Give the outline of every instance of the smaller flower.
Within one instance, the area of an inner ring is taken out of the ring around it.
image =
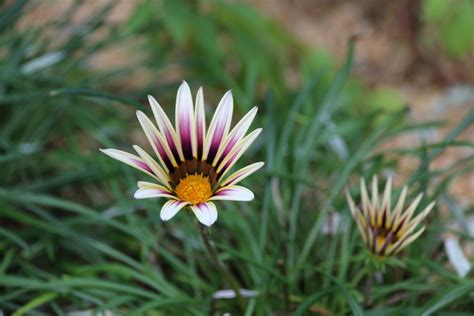
[[[415,232],[416,226],[427,216],[434,206],[436,202],[432,202],[423,210],[416,217],[412,218],[419,203],[423,195],[421,192],[410,205],[404,211],[404,207],[407,191],[407,186],[403,187],[401,194],[393,210],[391,208],[391,198],[392,180],[390,177],[386,184],[381,203],[378,191],[377,177],[374,176],[372,182],[372,196],[369,198],[365,181],[362,177],[360,182],[361,196],[361,208],[357,207],[346,189],[346,196],[352,215],[356,222],[363,239],[368,249],[377,256],[391,256],[397,253],[410,244],[420,236],[426,227],[423,227]]]

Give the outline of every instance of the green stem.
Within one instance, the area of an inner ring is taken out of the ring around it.
[[[227,269],[223,262],[219,259],[217,250],[211,242],[208,235],[208,228],[198,222],[200,234],[206,249],[210,258],[213,263],[220,271],[222,276],[226,282],[234,292],[236,296],[238,303],[242,313],[245,309],[245,305],[243,300],[240,294],[240,287],[237,281]]]
[[[367,276],[364,291],[364,306],[367,307],[371,306],[372,304],[372,297],[371,299],[372,290],[374,275],[371,273],[370,272]]]

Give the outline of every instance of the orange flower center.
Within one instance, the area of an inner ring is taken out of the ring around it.
[[[195,205],[199,203],[206,202],[210,198],[212,194],[211,185],[208,177],[205,177],[200,174],[195,174],[193,175],[188,175],[180,180],[179,184],[176,186],[175,191],[179,199],[189,202]]]

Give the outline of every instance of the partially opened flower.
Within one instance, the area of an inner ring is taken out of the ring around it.
[[[138,199],[163,197],[169,200],[162,207],[160,215],[163,220],[168,220],[175,216],[183,207],[189,206],[201,223],[210,227],[217,219],[216,205],[211,201],[220,200],[251,201],[254,197],[252,191],[236,184],[263,166],[263,162],[251,164],[229,175],[230,170],[261,132],[260,128],[246,134],[257,112],[256,106],[252,109],[230,130],[233,108],[233,99],[230,90],[223,96],[207,129],[205,122],[204,102],[202,88],[198,90],[194,107],[190,89],[187,83],[183,82],[178,90],[176,102],[175,129],[159,103],[149,95],[149,100],[158,128],[152,122],[143,112],[137,110],[137,117],[158,160],[157,162],[139,146],[133,146],[138,156],[114,149],[101,149],[102,152],[143,172],[154,178],[155,182],[138,181],[138,189],[133,197]]]
[[[407,186],[403,187],[401,194],[395,206],[392,211],[391,204],[391,189],[392,183],[391,178],[387,181],[381,202],[378,191],[377,177],[373,176],[371,197],[369,197],[364,179],[360,180],[361,200],[361,209],[356,204],[346,190],[346,196],[352,215],[356,221],[358,227],[366,245],[371,252],[378,256],[390,256],[396,254],[415,240],[421,235],[425,228],[423,227],[415,232],[418,225],[429,213],[435,204],[435,202],[431,202],[425,209],[420,212],[417,216],[413,217],[416,209],[423,195],[421,192],[410,205],[405,210],[404,206],[407,193]]]

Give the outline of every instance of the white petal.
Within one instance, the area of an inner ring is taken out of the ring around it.
[[[135,192],[134,197],[135,199],[139,199],[156,198],[164,197],[167,198],[176,198],[167,192],[162,190],[152,189],[139,189]]]
[[[223,141],[227,135],[229,130],[232,117],[233,107],[233,99],[231,91],[228,91],[222,98],[211,121],[205,140],[203,156],[203,160],[209,159],[211,161],[217,153],[217,151]]]
[[[147,188],[154,188],[167,191],[169,193],[171,193],[171,191],[165,187],[161,185],[155,183],[144,181],[138,181],[137,184],[138,188],[146,189]]]
[[[372,218],[372,208],[370,205],[369,198],[367,190],[367,187],[364,178],[361,177],[360,182],[360,186],[362,205],[362,209],[364,213],[364,215],[370,217],[368,218]]]
[[[234,148],[219,165],[217,169],[217,173],[219,174],[219,179],[223,177],[232,167],[255,140],[258,137],[262,130],[261,128],[258,128],[241,140]]]
[[[457,238],[453,237],[447,237],[444,241],[445,250],[447,254],[450,263],[456,271],[460,277],[465,277],[471,269],[472,267],[470,263],[464,254],[462,249]]]
[[[222,187],[230,185],[234,185],[241,181],[258,170],[262,167],[264,166],[264,162],[259,162],[252,164],[240,169],[228,177],[223,180],[221,184]]]
[[[171,199],[176,199],[176,197],[171,193],[169,189],[163,186],[153,183],[141,181],[139,181],[136,185],[140,188],[134,193],[134,198],[138,199],[155,198],[163,197]]]
[[[194,118],[193,103],[190,89],[187,83],[184,80],[178,89],[176,101],[175,120],[177,139],[180,146],[186,159],[192,159],[193,153],[193,146],[195,135]]]
[[[396,205],[393,211],[392,210],[391,218],[390,222],[392,223],[393,222],[392,226],[398,226],[395,224],[398,224],[404,206],[407,193],[407,186],[404,186],[401,193]]]
[[[160,214],[160,216],[163,221],[167,221],[174,217],[183,207],[190,204],[189,202],[170,200],[165,203],[162,208]]]
[[[357,212],[359,212],[358,208],[355,204],[348,190],[346,188],[345,192],[345,196],[347,201],[352,215],[354,219],[357,219]]]
[[[195,126],[196,130],[195,143],[193,143],[193,156],[198,159],[201,160],[204,148],[204,144],[206,133],[205,117],[204,104],[203,90],[201,86],[198,91],[196,96],[195,113]]]
[[[184,160],[183,154],[179,145],[178,138],[174,129],[168,117],[162,108],[159,104],[153,97],[149,95],[148,98],[153,112],[159,128],[162,134],[164,135],[167,142],[177,161],[178,160]]]
[[[225,290],[220,290],[213,293],[212,297],[215,299],[231,299],[236,297],[236,294],[234,290],[227,289]],[[258,294],[258,292],[253,290],[243,289],[239,289],[240,295],[242,297],[256,297]]]
[[[408,208],[405,212],[406,216],[406,221],[409,222],[414,213],[417,207],[423,196],[423,193],[420,193],[410,205]]]
[[[376,175],[374,175],[372,181],[372,191],[371,195],[372,201],[372,209],[373,209],[375,213],[374,215],[377,216],[377,212],[380,208],[379,201],[378,184],[378,180]]]
[[[416,240],[424,231],[425,229],[425,227],[420,228],[417,232],[408,237],[402,238],[401,240],[394,244],[394,245],[392,252],[388,254],[390,255],[395,254],[399,252]]]
[[[209,199],[212,200],[221,200],[242,201],[250,201],[254,199],[254,193],[250,190],[246,188],[241,186],[237,186],[233,185],[234,186],[229,186],[221,188],[215,192],[213,196]]]
[[[414,213],[416,208],[421,200],[424,193],[420,193],[410,205],[408,208],[399,219],[399,220],[394,223],[394,226],[397,227],[403,221],[402,225],[400,229],[401,230],[406,229],[406,227],[410,224],[410,220]]]
[[[207,226],[211,226],[217,219],[218,216],[216,207],[215,207],[214,203],[210,202],[206,202],[204,203],[200,203],[196,205],[191,205],[191,208],[197,218],[199,222]]]
[[[165,172],[161,166],[146,153],[143,149],[136,145],[132,146],[135,150],[147,165],[151,168],[153,172],[157,177],[161,184],[165,186],[169,189],[171,189],[169,182],[170,180],[167,172]]]
[[[221,156],[225,157],[228,153],[229,154],[232,150],[245,135],[252,122],[257,114],[258,108],[254,107],[239,121],[229,134],[225,138],[220,146],[212,165],[216,166],[221,159]]]
[[[382,201],[381,210],[378,215],[378,225],[381,226],[382,224],[383,214],[385,213],[386,214],[385,219],[385,227],[388,227],[388,222],[390,218],[391,198],[392,179],[393,178],[389,177],[386,183]]]
[[[154,175],[152,169],[139,157],[129,153],[120,150],[114,149],[100,149],[100,151],[110,157],[120,161],[137,169],[157,179],[156,175]]]
[[[422,211],[411,221],[410,225],[414,225],[415,226],[419,224],[430,212],[432,210],[436,203],[434,202],[432,202]]]
[[[168,170],[178,166],[178,165],[174,156],[172,153],[167,141],[156,128],[149,118],[141,111],[137,111],[137,117],[144,132],[156,155],[159,159],[162,166]]]

